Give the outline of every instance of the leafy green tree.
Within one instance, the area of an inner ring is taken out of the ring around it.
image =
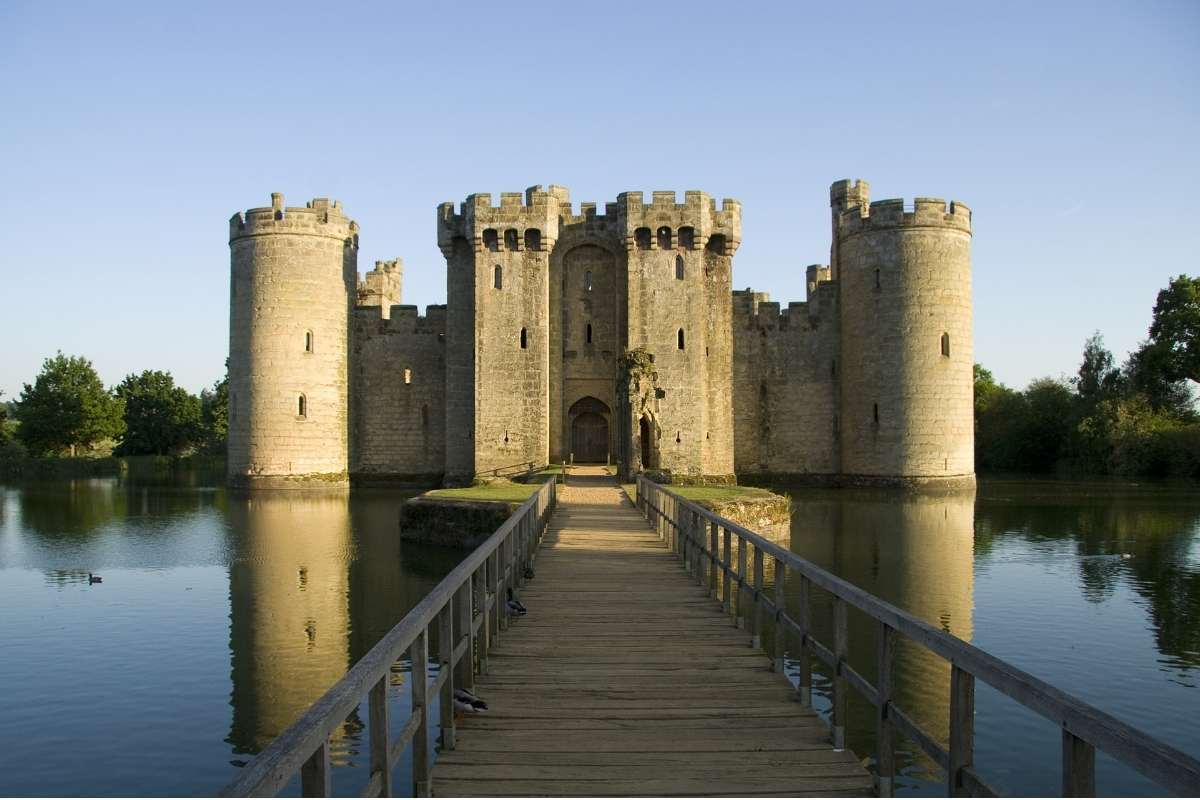
[[[1173,378],[1173,357],[1167,348],[1152,341],[1146,341],[1130,355],[1124,367],[1125,379],[1131,392],[1144,397],[1152,409],[1181,419],[1190,420],[1195,418],[1192,393],[1186,381]]]
[[[202,436],[205,449],[216,454],[224,451],[228,435],[228,406],[229,398],[227,376],[213,384],[213,388],[202,390],[200,395]]]
[[[181,387],[176,386],[170,373],[156,370],[146,370],[139,374],[127,376],[116,389],[116,394],[124,403],[125,434],[117,452],[122,455],[163,455],[178,454],[195,444],[200,434],[200,400]]]
[[[1103,400],[1115,396],[1121,388],[1121,371],[1115,367],[1112,354],[1104,345],[1103,338],[1098,330],[1086,340],[1082,360],[1077,375],[1072,381],[1080,398],[1089,409]]]
[[[1170,281],[1167,288],[1158,293],[1153,313],[1153,320],[1149,332],[1152,345],[1162,350],[1162,364],[1167,378],[1171,380],[1189,380],[1200,383],[1200,277],[1192,278],[1186,275],[1180,275]]]
[[[119,437],[124,428],[121,405],[104,387],[90,361],[82,357],[65,356],[60,352],[46,360],[33,385],[25,384],[18,404],[17,417],[20,423],[16,434],[32,455],[57,454],[67,449],[73,457],[79,447],[90,447],[103,440]]]

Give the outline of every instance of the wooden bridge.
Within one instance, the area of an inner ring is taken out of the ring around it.
[[[994,796],[973,763],[974,681],[980,679],[1062,728],[1063,795],[1095,795],[1095,749],[1100,748],[1179,795],[1200,794],[1200,762],[832,575],[755,534],[641,478],[635,510],[610,477],[575,470],[565,490],[549,482],[448,576],[333,687],[222,790],[222,796],[275,795],[298,774],[304,796],[332,795],[328,736],[367,699],[370,774],[363,796],[391,796],[395,790],[420,796],[641,795],[891,795],[896,734],[906,736],[944,769],[948,795]],[[902,635],[951,662],[950,737],[946,748],[894,703],[891,692],[895,644]],[[877,735],[871,773],[844,747],[847,695],[854,689],[876,707]],[[874,686],[848,663],[847,607],[863,611],[878,628],[878,677]],[[394,662],[407,655],[412,667],[412,711],[396,737],[389,737],[388,677]],[[811,710],[812,659],[828,664],[834,697],[830,727]],[[808,624],[812,589],[833,596],[833,646],[816,641]],[[490,703],[487,714],[454,716],[454,689],[473,689]],[[411,744],[413,785],[393,788],[393,771]],[[511,625],[504,598],[516,589],[530,613]],[[788,641],[800,675],[796,690],[782,675]],[[800,608],[789,609],[783,599],[788,580],[799,586]],[[775,627],[773,652],[766,658],[759,648],[767,624]],[[438,708],[439,754],[432,759],[433,706]],[[775,573],[773,597],[763,589],[768,557]],[[430,675],[430,639],[436,637],[435,674]]]

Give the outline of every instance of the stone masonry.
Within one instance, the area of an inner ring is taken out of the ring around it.
[[[766,474],[869,483],[973,482],[970,212],[963,204],[919,197],[908,211],[900,199],[870,203],[866,181],[840,181],[831,187],[831,264],[807,267],[807,298],[782,308],[762,292],[732,290],[732,261],[741,239],[741,204],[696,192],[623,193],[600,210],[591,202],[572,208],[567,188],[534,186],[522,193],[479,194],[437,207],[437,241],[447,261],[447,306],[402,306],[402,262],[380,261],[360,279],[357,274],[358,226],[344,216],[339,203],[318,199],[301,208],[283,208],[282,197],[231,219],[230,479],[234,484],[305,485],[313,482],[466,482],[479,475],[562,461],[616,463],[625,475],[651,469],[684,480],[732,481],[736,474]]]

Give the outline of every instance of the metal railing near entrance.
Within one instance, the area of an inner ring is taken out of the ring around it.
[[[433,701],[439,703],[441,747],[453,750],[455,735],[453,695],[455,687],[473,688],[475,673],[487,673],[488,653],[500,632],[507,628],[507,589],[524,584],[525,569],[531,565],[556,500],[556,482],[548,480],[499,528],[453,570],[332,687],[261,752],[220,793],[220,797],[275,796],[300,772],[303,796],[332,796],[329,737],[367,697],[370,777],[362,797],[391,797],[393,768],[411,742],[412,746],[413,795],[428,796],[430,792],[429,709]],[[395,738],[389,740],[388,678],[393,664],[407,653],[411,663],[412,710],[406,724]],[[428,681],[430,626],[437,625],[437,678]]]
[[[1095,751],[1099,749],[1169,790],[1183,796],[1200,795],[1200,761],[950,634],[878,598],[747,529],[639,475],[637,482],[637,505],[689,571],[751,635],[751,646],[762,647],[765,617],[774,621],[773,669],[783,673],[787,634],[794,638],[799,671],[798,700],[811,707],[812,684],[811,655],[828,665],[832,684],[832,737],[834,748],[844,748],[848,690],[852,688],[875,708],[878,794],[891,796],[895,769],[894,740],[897,731],[913,741],[946,773],[948,796],[995,796],[996,792],[981,779],[974,765],[975,683],[978,679],[1059,726],[1062,733],[1062,796],[1095,796]],[[893,694],[894,660],[900,635],[948,661],[951,667],[949,740],[947,749],[897,706]],[[849,665],[847,607],[855,607],[874,621],[877,637],[877,680],[874,686]],[[819,642],[812,633],[810,593],[813,585],[831,594],[833,602],[833,647]],[[785,604],[785,581],[789,576],[798,582],[798,609],[794,618]],[[772,558],[775,576],[773,598],[764,591],[764,559]]]

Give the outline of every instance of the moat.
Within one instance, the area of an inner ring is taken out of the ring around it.
[[[0,794],[191,794],[215,791],[414,605],[463,554],[398,542],[394,514],[405,494],[379,490],[340,494],[231,493],[216,470],[156,481],[103,479],[0,485],[0,684],[8,689],[0,715]],[[1194,721],[1200,706],[1200,496],[1194,485],[981,478],[976,494],[914,495],[888,491],[791,489],[792,527],[777,531],[798,554],[1198,757]],[[976,762],[1004,794],[1044,794],[1057,789],[1059,741],[1055,728],[981,686],[978,699]],[[898,699],[926,728],[945,737],[948,667],[917,648],[900,647]],[[901,793],[942,794],[936,772],[901,743]],[[333,744],[338,770],[366,772],[361,717],[346,724]],[[1156,788],[1101,755],[1097,781],[1105,794],[1156,794]],[[868,708],[852,704],[848,745],[858,753],[871,752]],[[874,640],[851,635],[851,662],[870,662]],[[827,607],[816,605],[817,637],[828,636]]]

